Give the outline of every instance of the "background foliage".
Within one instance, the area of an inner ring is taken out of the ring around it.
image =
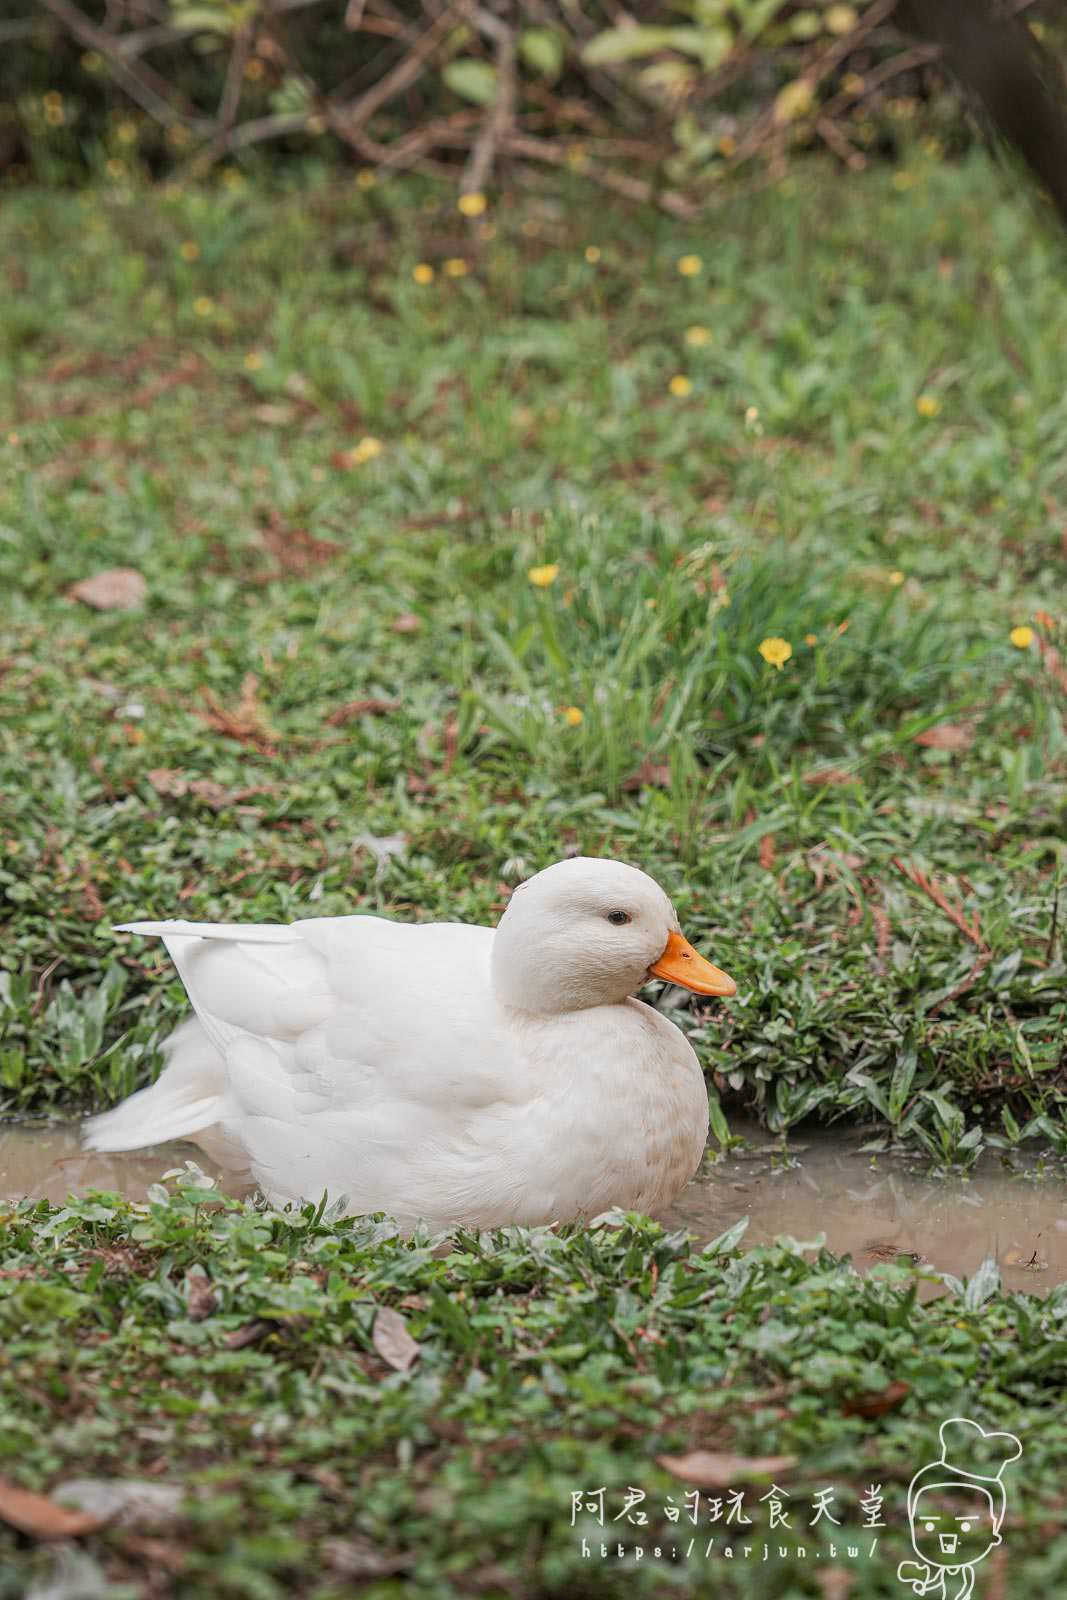
[[[895,153],[907,123],[919,113],[932,149],[956,151],[970,138],[958,95],[940,74],[938,46],[893,29],[894,0],[855,5],[837,0],[645,0],[625,11],[596,0],[505,0],[483,6],[467,0],[133,0],[15,0],[11,19],[0,23],[0,89],[7,91],[0,124],[0,160],[12,177],[67,182],[89,175],[202,173],[218,163],[261,167],[263,152],[350,162],[381,175],[415,168],[449,178],[478,194],[499,174],[571,170],[628,197],[650,199],[682,216],[730,170],[764,182],[791,148],[816,144],[858,171],[872,155]],[[1050,39],[1038,5],[1020,6],[1037,34]]]

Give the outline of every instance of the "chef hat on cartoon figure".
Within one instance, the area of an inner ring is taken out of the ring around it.
[[[968,1418],[949,1418],[942,1423],[939,1432],[941,1447],[940,1459],[921,1467],[910,1482],[908,1494],[908,1513],[911,1518],[918,1491],[935,1485],[967,1487],[971,1486],[987,1491],[992,1502],[994,1530],[998,1532],[1006,1510],[1006,1494],[1001,1476],[1005,1468],[1021,1456],[1023,1448],[1018,1438],[1009,1432],[987,1432]]]

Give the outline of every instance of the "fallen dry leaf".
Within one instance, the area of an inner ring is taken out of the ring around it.
[[[214,780],[198,778],[188,779],[174,769],[155,768],[148,771],[148,781],[157,793],[164,797],[177,798],[191,796],[215,811],[220,811],[230,805],[246,800],[255,795],[272,792],[270,786],[262,785],[253,786],[238,790],[228,790]]]
[[[338,543],[314,536],[303,527],[288,527],[276,511],[271,511],[269,525],[261,534],[263,544],[277,562],[279,571],[267,575],[272,578],[282,573],[301,576],[316,568],[325,565],[344,548]]]
[[[776,847],[774,835],[769,833],[761,838],[758,851],[759,864],[765,870],[770,871],[774,868],[776,857]]]
[[[622,782],[622,788],[626,791],[634,791],[646,787],[669,787],[671,779],[671,770],[669,765],[664,763],[654,763],[647,757],[636,770]]]
[[[659,1465],[674,1476],[699,1488],[714,1489],[729,1488],[739,1481],[745,1481],[757,1477],[775,1477],[786,1472],[796,1464],[796,1456],[747,1457],[725,1452],[695,1450],[681,1457],[661,1456],[656,1458]]]
[[[845,1401],[841,1409],[844,1416],[857,1416],[873,1420],[900,1405],[910,1392],[911,1386],[903,1380],[893,1380],[884,1390],[860,1394]]]
[[[42,1540],[78,1537],[97,1531],[107,1521],[106,1517],[66,1508],[44,1495],[18,1488],[5,1479],[0,1479],[0,1519],[26,1535]]]
[[[857,775],[844,769],[829,767],[825,767],[812,770],[805,774],[804,781],[813,786],[839,786],[855,784],[860,781]]]
[[[420,1347],[408,1331],[405,1319],[392,1308],[383,1306],[378,1309],[373,1327],[372,1340],[375,1350],[389,1366],[398,1371],[407,1371],[421,1353]]]
[[[265,711],[258,698],[258,679],[254,673],[248,672],[243,679],[237,704],[233,711],[223,707],[210,689],[204,689],[204,697],[209,710],[197,713],[210,727],[240,742],[258,745],[261,749],[269,746],[274,736],[267,720]]]
[[[326,724],[332,726],[342,726],[364,715],[384,715],[400,710],[401,701],[369,697],[350,701],[338,707],[325,718]]]
[[[915,736],[914,742],[924,747],[949,751],[960,751],[968,749],[974,741],[975,733],[973,724],[960,724],[944,723],[929,728]]]
[[[100,611],[136,609],[143,604],[147,593],[146,581],[140,572],[132,568],[115,568],[99,572],[72,585],[67,591],[68,596]]]
[[[202,1271],[190,1272],[187,1279],[188,1287],[186,1314],[190,1321],[203,1321],[213,1315],[218,1305],[217,1297],[210,1278]]]

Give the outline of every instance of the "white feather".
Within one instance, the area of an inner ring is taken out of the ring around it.
[[[614,861],[560,862],[519,887],[498,930],[457,924],[408,925],[362,916],[305,920],[288,926],[136,921],[123,930],[162,936],[191,999],[197,1018],[178,1032],[159,1083],[89,1124],[88,1141],[97,1149],[133,1148],[162,1138],[191,1137],[251,1175],[273,1202],[344,1195],[352,1212],[387,1210],[409,1226],[421,1218],[432,1226],[531,1224],[599,1215],[615,1206],[657,1211],[671,1201],[698,1165],[707,1131],[707,1092],[694,1053],[677,1027],[632,997],[678,924],[666,895],[648,876]],[[616,907],[631,916],[624,928],[606,921]]]

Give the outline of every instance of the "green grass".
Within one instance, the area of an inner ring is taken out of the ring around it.
[[[693,938],[739,979],[737,1003],[688,1020],[719,1091],[785,1129],[812,1109],[870,1115],[945,1159],[971,1160],[985,1138],[1053,1137],[1064,1084],[1063,957],[1056,919],[1065,810],[1063,692],[1037,652],[1010,646],[1011,627],[1062,607],[1064,505],[1061,250],[982,161],[959,171],[917,165],[905,192],[880,173],[852,182],[816,169],[688,234],[653,218],[532,204],[506,212],[463,278],[440,270],[465,244],[457,219],[401,185],[393,200],[322,189],[297,200],[237,193],[14,195],[0,222],[10,289],[1,310],[5,427],[0,484],[0,579],[7,593],[2,680],[6,1011],[0,1077],[4,1108],[60,1111],[112,1102],[157,1069],[156,1043],[185,1003],[162,955],[108,929],[133,915],[260,919],[380,908],[404,917],[495,918],[514,857],[532,871],[571,849],[626,856],[665,881]],[[65,597],[70,583],[109,565],[135,565],[149,582],[143,611],[98,614]],[[910,860],[980,918],[989,964],[956,1001],[977,950],[891,863]],[[243,743],[207,723],[208,695],[232,711],[247,673],[255,676],[263,736]],[[968,751],[930,749],[915,738],[946,720],[974,730]],[[404,835],[404,852],[381,871],[363,836]],[[757,652],[765,636],[788,638],[793,658],[777,672]],[[365,698],[397,706],[332,726],[337,707]],[[531,586],[528,567],[559,565],[551,587]],[[422,257],[439,267],[429,287],[410,276]],[[216,790],[158,793],[158,789],[208,779]],[[682,277],[676,261],[695,251],[703,270]]]
[[[109,929],[136,915],[257,920],[380,909],[404,918],[493,919],[516,878],[572,850],[623,855],[664,881],[694,942],[739,980],[735,1003],[679,1012],[707,1068],[718,1136],[743,1104],[781,1133],[811,1114],[858,1117],[939,1163],[967,1165],[988,1147],[1066,1148],[1061,870],[1067,793],[1061,676],[1065,508],[1062,247],[980,159],[960,170],[913,164],[911,188],[810,169],[693,230],[575,199],[503,207],[463,277],[442,270],[468,247],[455,214],[414,185],[378,192],[12,194],[0,216],[0,588],[1,1111],[68,1115],[109,1104],[151,1077],[185,998],[160,952]],[[109,1199],[7,1217],[0,1274],[0,1473],[37,1488],[71,1476],[156,1473],[189,1489],[189,1524],[153,1549],[115,1529],[90,1544],[110,1580],[183,1596],[352,1593],[323,1541],[361,1535],[401,1562],[366,1593],[543,1595],[680,1590],[781,1599],[828,1594],[822,1568],[596,1570],[576,1557],[568,1497],[578,1487],[672,1489],[654,1458],[692,1446],[798,1457],[785,1482],[800,1497],[836,1480],[845,1500],[882,1481],[890,1524],[879,1560],[857,1567],[853,1597],[895,1594],[907,1478],[933,1452],[939,1420],[959,1409],[1024,1436],[999,1580],[1010,1593],[1054,1593],[1063,1580],[1063,1292],[1041,1304],[977,1283],[924,1307],[908,1274],[872,1276],[785,1249],[697,1255],[640,1221],[617,1233],[464,1242],[447,1261],[367,1225],[185,1199],[143,1210]],[[65,595],[75,581],[117,564],[141,570],[149,591],[141,611],[94,613]],[[374,1307],[403,1299],[424,1353],[409,1376],[389,1375],[369,1344]],[[6,1536],[0,1595],[20,1593],[46,1558]],[[933,878],[980,928],[978,948],[894,862]],[[219,1309],[202,1323],[183,1309],[194,1264],[213,1278]],[[864,1418],[842,1408],[897,1379],[909,1385],[900,1407]],[[933,749],[918,737],[945,723],[968,728],[966,749]],[[758,654],[765,637],[789,639],[793,657],[777,672]],[[258,1318],[276,1331],[236,1350],[226,1337]],[[403,848],[380,861],[367,841],[395,836]],[[1049,612],[1026,650],[1008,638]],[[527,570],[547,563],[559,577],[538,589]]]
[[[7,1220],[5,1276],[0,1281],[0,1470],[32,1488],[80,1477],[154,1478],[185,1488],[182,1522],[151,1534],[111,1528],[93,1536],[89,1556],[124,1596],[153,1571],[158,1592],[187,1596],[315,1597],[428,1595],[567,1596],[680,1593],[776,1600],[825,1595],[834,1568],[853,1574],[852,1600],[892,1595],[897,1561],[908,1557],[906,1499],[911,1473],[936,1455],[939,1421],[961,1413],[1021,1436],[1025,1455],[1008,1473],[1010,1510],[995,1568],[1010,1594],[1055,1594],[1067,1575],[1063,1485],[1066,1288],[1041,1301],[998,1293],[994,1272],[925,1306],[915,1301],[920,1278],[904,1267],[879,1267],[865,1280],[824,1254],[809,1262],[787,1243],[739,1254],[729,1239],[693,1254],[686,1239],[637,1217],[618,1230],[461,1235],[447,1260],[371,1221],[255,1210],[236,1201],[212,1210],[210,1193],[189,1185],[136,1207],[107,1195],[57,1211],[27,1203]],[[693,1527],[667,1517],[689,1488],[657,1461],[695,1449],[786,1458],[768,1470],[736,1468],[728,1487],[745,1491],[748,1531],[708,1522],[710,1493],[699,1502],[699,1549],[684,1555]],[[422,1351],[408,1373],[393,1372],[373,1345],[379,1307],[399,1308]],[[786,1558],[761,1559],[772,1482],[784,1489],[793,1513]],[[27,1578],[50,1565],[42,1551],[0,1567],[0,1595],[22,1595]],[[399,1574],[355,1587],[333,1540]],[[571,1526],[572,1493],[606,1488],[604,1529],[587,1515]],[[640,1565],[599,1557],[599,1542],[676,1551]],[[810,1529],[816,1493],[830,1487],[840,1528]],[[883,1528],[863,1534],[859,1500],[880,1485]],[[646,1526],[617,1520],[629,1486],[645,1491]],[[205,1318],[203,1274],[214,1299]]]

